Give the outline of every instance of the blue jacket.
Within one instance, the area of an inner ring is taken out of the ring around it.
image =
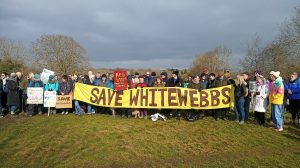
[[[285,90],[286,92],[289,88],[292,92],[292,95],[290,95],[287,97],[291,100],[296,100],[300,99],[300,78],[298,78],[294,81],[288,81],[290,82],[286,84],[285,86]]]
[[[107,88],[114,89],[114,82],[111,80],[110,79],[107,83]]]
[[[28,87],[43,87],[43,82],[41,81],[30,80],[28,84]]]
[[[55,83],[49,83],[45,84],[44,89],[46,91],[51,91],[49,90],[53,91],[56,91],[57,93],[59,86],[58,82],[53,82]]]

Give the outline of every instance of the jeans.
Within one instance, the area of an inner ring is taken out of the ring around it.
[[[300,99],[296,99],[298,100],[289,100],[290,102],[290,111],[292,115],[292,119],[295,120],[296,118],[300,119]]]
[[[273,123],[277,125],[276,126],[278,129],[283,128],[283,105],[281,104],[271,104],[271,108]]]
[[[16,112],[17,108],[18,107],[14,105],[10,105],[9,107],[9,111],[12,115],[13,114]]]
[[[82,114],[82,112],[81,108],[79,104],[79,101],[74,101],[75,107],[75,114],[80,115]]]
[[[251,97],[245,97],[245,98],[244,102],[245,100],[244,105],[244,113],[245,117],[244,117],[246,122],[247,120],[248,122],[250,107]]]
[[[94,107],[92,105],[88,104],[87,106],[87,110],[89,114],[96,112],[95,111]]]
[[[244,110],[245,104],[245,99],[246,98],[242,97],[238,99],[236,105],[237,111],[236,120],[241,121],[245,121],[245,108]]]
[[[28,107],[28,115],[34,115],[36,110],[38,113],[42,112],[42,105],[36,104],[29,104]]]

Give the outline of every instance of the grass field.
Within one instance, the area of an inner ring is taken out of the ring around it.
[[[268,127],[261,127],[251,123],[243,125],[238,124],[233,121],[216,121],[209,117],[193,122],[182,121],[173,120],[153,122],[151,120],[139,119],[130,119],[119,117],[113,118],[107,115],[100,115],[77,117],[73,115],[63,116],[58,114],[48,117],[45,115],[39,116],[35,116],[31,118],[19,116],[15,118],[6,117],[0,120],[0,167],[115,167],[300,167],[300,129],[290,125],[285,125],[284,132],[279,133]]]

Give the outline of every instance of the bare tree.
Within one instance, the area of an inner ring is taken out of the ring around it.
[[[253,71],[257,69],[261,69],[264,65],[262,64],[264,64],[262,52],[264,48],[263,48],[261,43],[261,39],[257,34],[253,40],[253,41],[247,43],[247,48],[246,55],[245,57],[240,59],[240,64],[245,71]]]
[[[217,57],[219,60],[219,61],[223,67],[224,70],[226,70],[230,69],[229,60],[230,62],[232,52],[231,49],[230,49],[225,46],[219,46],[215,48],[214,52],[216,53]]]
[[[216,72],[220,70],[223,70],[223,63],[221,59],[219,59],[219,58],[215,51],[209,51],[198,55],[194,60],[190,68],[190,73],[194,75],[198,74],[199,75],[202,71],[204,68],[208,68],[210,72]]]
[[[71,37],[66,36],[62,35],[43,35],[32,44],[32,50],[34,57],[34,64],[40,68],[47,68],[53,70],[59,74],[70,74],[79,72],[90,68],[89,62],[87,57],[85,53],[85,49],[77,42]]]
[[[24,63],[24,58],[26,54],[26,52],[23,46],[20,42],[18,42],[11,40],[3,38],[0,38],[0,71],[11,72],[21,71],[23,72],[26,68],[25,61]]]

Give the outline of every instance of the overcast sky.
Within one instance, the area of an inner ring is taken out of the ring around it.
[[[300,5],[300,0],[79,0],[0,0],[0,36],[22,42],[28,46],[43,34],[61,34],[73,37],[77,41],[85,48],[92,64],[96,68],[113,68],[117,67],[132,68],[185,68],[189,67],[196,54],[211,50],[220,45],[224,45],[231,48],[235,58],[243,56],[246,48],[246,42],[252,39],[256,32],[266,42],[271,41],[278,34],[281,24],[294,14],[294,8]],[[233,59],[233,64],[236,64],[238,59]]]

